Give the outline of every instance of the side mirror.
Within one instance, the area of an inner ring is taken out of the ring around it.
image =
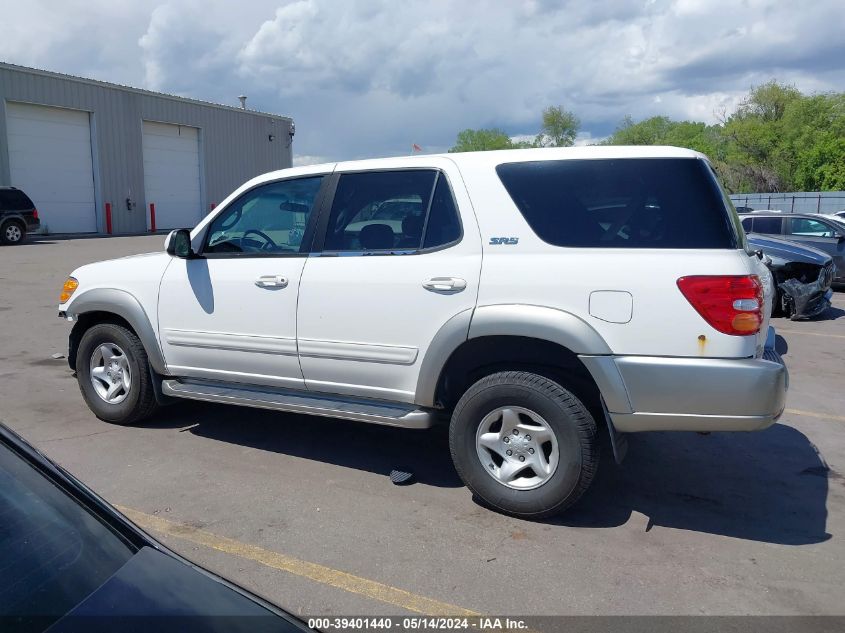
[[[845,242],[845,234],[839,234],[837,237],[837,239],[838,243],[842,243]]]
[[[191,246],[191,238],[189,229],[178,229],[170,232],[165,241],[165,248],[167,253],[172,256],[185,259],[189,259],[195,256]]]

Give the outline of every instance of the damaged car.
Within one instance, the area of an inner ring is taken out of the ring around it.
[[[832,294],[831,284],[836,275],[836,271],[832,258],[823,251],[772,237],[750,233],[747,237],[749,245],[754,249],[762,252],[763,258],[773,276],[777,289],[777,296],[773,305],[773,311],[795,320],[815,317],[821,314],[830,307]]]

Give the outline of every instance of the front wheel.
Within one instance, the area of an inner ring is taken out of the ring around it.
[[[579,399],[554,381],[533,373],[512,371],[493,374],[478,381],[467,390],[454,410],[450,426],[450,449],[457,472],[470,490],[489,506],[505,513],[525,518],[543,518],[562,512],[576,502],[591,483],[598,465],[599,457],[595,421]]]
[[[92,412],[101,420],[124,425],[130,425],[141,421],[153,414],[157,407],[147,355],[139,338],[130,330],[120,325],[109,323],[102,323],[93,326],[85,332],[80,341],[76,359],[77,378],[82,395]]]

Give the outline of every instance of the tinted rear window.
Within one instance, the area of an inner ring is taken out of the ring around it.
[[[534,232],[544,241],[556,246],[579,247],[712,249],[737,248],[738,238],[717,185],[705,162],[697,159],[596,159],[525,162],[498,165],[497,173],[514,202]]]
[[[0,189],[0,209],[5,210],[28,210],[34,207],[33,203],[23,191],[18,190]]]

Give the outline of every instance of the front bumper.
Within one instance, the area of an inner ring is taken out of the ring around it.
[[[763,358],[747,359],[685,358],[630,356],[581,356],[582,360],[595,379],[604,399],[614,427],[620,432],[667,431],[751,431],[764,429],[774,423],[784,411],[789,372],[780,357],[772,348],[767,348]]]
[[[821,268],[817,280],[809,283],[803,283],[797,279],[791,278],[780,283],[779,288],[791,310],[791,319],[795,320],[815,317],[826,311],[831,305],[832,292],[830,286],[834,279],[835,269],[831,263],[829,265]]]

